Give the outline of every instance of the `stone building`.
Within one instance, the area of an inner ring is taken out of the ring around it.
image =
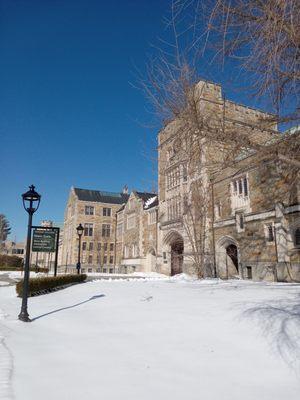
[[[299,161],[284,156],[281,145],[276,146],[277,154],[258,155],[254,148],[261,148],[267,143],[279,143],[293,139],[291,132],[284,135],[279,133],[269,114],[225,99],[220,85],[201,80],[195,88],[200,115],[204,122],[200,129],[207,129],[208,135],[197,135],[198,131],[189,137],[185,134],[191,128],[183,126],[182,120],[175,120],[168,123],[158,134],[158,194],[133,191],[129,196],[126,191],[120,194],[71,188],[65,216],[62,264],[76,266],[78,247],[76,228],[79,223],[83,224],[85,230],[82,240],[82,270],[102,272],[158,272],[169,275],[173,275],[184,272],[201,276],[217,276],[223,278],[239,277],[244,279],[290,281],[300,281],[300,212]],[[228,138],[223,142],[213,137],[214,130],[229,136],[233,145],[228,145]],[[251,143],[251,152],[246,143]]]
[[[278,155],[265,156],[263,160],[257,160],[257,155],[252,155],[240,161],[232,167],[216,175],[213,182],[214,221],[213,223],[214,249],[217,277],[226,278],[238,275],[242,278],[258,280],[287,281],[300,281],[300,184],[299,175],[294,184],[294,191],[291,187],[290,164],[293,160],[284,160]]]
[[[84,228],[84,232],[81,241],[81,256],[82,272],[108,272],[112,273],[115,271],[116,261],[115,235],[116,213],[127,200],[128,196],[126,188],[120,193],[81,189],[72,187],[69,196],[65,212],[64,225],[64,231],[62,247],[62,259],[61,270],[65,269],[67,271],[74,270],[78,259],[78,239],[76,227],[81,223]]]
[[[4,243],[3,247],[1,250],[0,254],[8,255],[12,255],[17,256],[23,259],[24,261],[26,250],[26,243],[24,242],[18,242],[10,240],[6,240]]]
[[[254,156],[242,157],[240,147],[233,167],[220,170],[206,167],[196,175],[191,166],[193,162],[193,154],[184,150],[182,127],[176,120],[169,123],[158,135],[158,186],[159,190],[158,233],[158,247],[156,265],[157,270],[163,273],[173,275],[181,272],[196,273],[194,266],[194,259],[197,237],[191,238],[191,231],[200,225],[200,218],[196,216],[193,227],[191,223],[185,224],[185,220],[189,203],[196,203],[194,187],[200,187],[207,195],[205,204],[200,204],[204,217],[204,229],[203,250],[204,275],[217,275],[223,277],[239,276],[244,278],[290,280],[299,279],[299,243],[300,239],[299,212],[299,196],[290,197],[289,185],[284,184],[286,173],[289,169],[288,164],[273,158],[257,161]],[[262,129],[262,121],[268,121],[270,116],[257,110],[223,99],[220,85],[200,81],[198,85],[200,94],[198,103],[203,115],[210,114],[217,119],[219,114],[225,126],[233,127],[232,132],[244,131],[254,143],[261,144],[280,138],[276,125],[267,122]],[[205,155],[206,165],[217,165],[218,157],[224,157],[224,149],[212,141],[202,151]]]
[[[157,242],[157,231],[158,227],[157,223],[158,197],[156,193],[151,193],[132,191],[127,202],[117,213],[117,233],[116,237],[117,263],[119,267],[119,272],[154,272],[156,268]]]

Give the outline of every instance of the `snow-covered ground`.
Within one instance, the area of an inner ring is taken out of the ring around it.
[[[29,299],[29,310],[33,323],[23,323],[17,320],[20,307],[20,299],[16,297],[14,286],[0,287],[0,399],[33,400],[83,400],[170,400],[298,400],[300,391],[300,285],[255,283],[243,281],[227,281],[209,280],[201,282],[183,277],[175,279],[163,279],[155,277],[130,281],[118,280],[96,280],[53,293]]]

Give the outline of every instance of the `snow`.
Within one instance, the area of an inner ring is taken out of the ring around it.
[[[73,286],[57,292],[29,299],[29,313],[34,322],[24,323],[17,319],[21,304],[13,286],[0,287],[0,398],[21,400],[76,399],[135,400],[183,400],[274,400],[299,400],[300,378],[300,284],[259,283],[244,281],[198,280],[182,275],[174,278],[149,277],[145,279],[123,280],[96,280]]]
[[[154,203],[157,198],[157,196],[153,196],[155,197],[152,197],[147,200],[146,201],[144,207],[146,209],[150,207],[150,205]]]

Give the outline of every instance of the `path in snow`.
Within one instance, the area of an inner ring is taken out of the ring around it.
[[[16,400],[83,400],[121,400],[183,400],[294,400],[299,399],[300,347],[300,285],[255,283],[242,281],[197,281],[182,279],[161,279],[153,277],[145,280],[127,281],[93,281],[29,300],[29,312],[34,321],[28,325],[17,320],[20,304],[13,287],[0,287],[0,304],[8,316],[0,321],[1,334],[14,357],[13,387]],[[12,360],[6,352],[3,371],[8,375],[2,382],[6,384],[12,369]],[[14,399],[8,384],[6,395],[8,399]]]

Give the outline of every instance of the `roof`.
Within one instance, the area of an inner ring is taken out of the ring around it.
[[[157,196],[157,194],[155,193],[144,192],[140,192],[134,191],[135,194],[141,199],[145,202],[151,198],[154,198],[152,197]]]
[[[147,210],[148,210],[157,206],[158,206],[159,202],[158,200],[158,196],[156,195],[152,197],[147,200],[144,205],[144,209]]]
[[[121,204],[119,205],[126,203],[129,197],[129,195],[128,194],[112,192],[93,190],[86,189],[74,188],[74,191],[78,199],[78,200],[85,201],[104,203],[115,204]]]

